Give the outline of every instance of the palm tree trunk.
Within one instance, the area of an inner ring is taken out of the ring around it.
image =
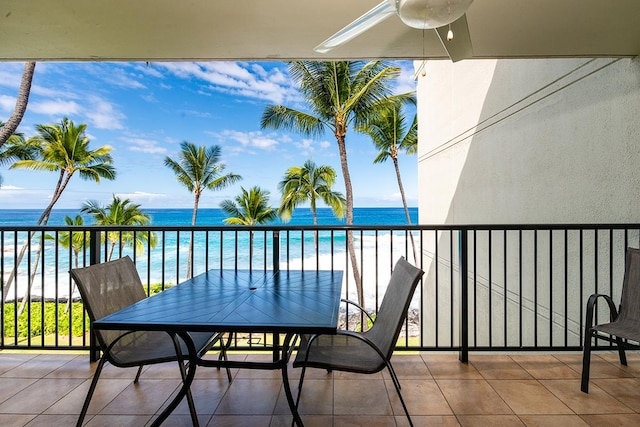
[[[345,143],[345,137],[343,133],[336,132],[336,137],[340,154],[341,166],[345,185],[346,199],[346,225],[353,225],[353,198],[352,185],[347,160],[347,155]],[[362,279],[359,271],[359,267],[354,245],[353,230],[348,230],[346,234],[347,244],[353,275],[356,285],[358,302],[364,309],[365,305],[363,290]]]
[[[193,231],[190,236],[187,263],[186,277],[187,279],[192,277],[191,270],[192,259],[194,248],[193,235]],[[194,199],[194,205],[191,224],[193,226],[196,224],[198,207],[199,203],[199,199],[200,195],[196,192]]]
[[[35,61],[31,61],[25,63],[15,107],[12,114],[4,125],[0,129],[0,148],[15,131],[21,122],[27,107],[33,77],[36,63]]]
[[[311,209],[312,210],[313,222],[314,226],[317,225],[317,213],[316,208],[314,204],[312,204]],[[317,254],[318,251],[318,230],[314,230],[314,247]]]
[[[411,220],[406,199],[404,188],[402,182],[397,157],[392,157],[398,183],[399,188],[408,225],[411,225]],[[412,231],[410,229],[409,234],[413,250],[414,264],[417,264],[417,254],[414,240]]]
[[[55,204],[60,197],[62,192],[66,187],[72,175],[68,175],[65,177],[64,171],[61,171],[52,199],[49,204],[45,209],[38,220],[37,225],[47,225],[52,209]],[[20,264],[21,263],[30,241],[36,233],[32,231],[29,235],[28,239],[23,246],[14,265],[15,265],[14,269],[10,273],[4,288],[3,295],[3,302],[5,301],[10,291],[11,286],[17,274],[17,269]],[[37,257],[35,262],[37,267],[41,251],[41,247],[37,253]],[[31,282],[29,282],[24,299],[30,290]],[[31,279],[33,281],[37,269],[34,269],[33,275]]]

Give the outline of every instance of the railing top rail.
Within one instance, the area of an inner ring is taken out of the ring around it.
[[[383,224],[375,225],[258,225],[254,226],[232,225],[162,225],[132,226],[116,225],[112,226],[92,225],[77,226],[55,225],[39,226],[35,225],[31,226],[24,225],[16,226],[6,225],[0,226],[0,232],[29,231],[111,231],[115,230],[130,231],[244,231],[252,230],[257,231],[299,231],[304,230],[333,231],[357,231],[361,230],[370,231],[382,230],[449,231],[524,231],[573,230],[611,230],[640,229],[640,223],[589,223],[587,224],[434,224],[392,225]]]

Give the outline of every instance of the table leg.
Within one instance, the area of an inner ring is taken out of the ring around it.
[[[184,378],[182,386],[174,398],[159,416],[155,419],[151,425],[153,427],[157,427],[161,425],[178,405],[183,398],[190,392],[190,387],[194,379],[197,362],[197,352],[194,344],[190,336],[187,332],[178,332],[177,334],[182,338],[185,343],[188,350],[188,354],[189,364],[188,362],[186,377]],[[183,363],[183,357],[178,340],[172,335],[176,349],[176,353],[179,363]],[[192,422],[194,427],[199,427],[197,416],[192,412]]]
[[[288,355],[291,342],[295,335],[292,333],[288,333],[285,337],[282,349],[282,373],[284,389],[287,400],[293,419],[293,424],[303,427],[304,425],[298,412],[296,403],[294,401],[289,383],[288,372]]]

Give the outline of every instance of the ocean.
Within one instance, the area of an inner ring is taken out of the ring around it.
[[[362,208],[354,208],[354,225],[399,225],[406,224],[406,218],[403,208],[375,208],[366,207]],[[152,225],[165,226],[191,225],[192,209],[175,208],[177,209],[142,209],[152,217]],[[0,226],[24,226],[35,225],[42,212],[36,209],[0,209]],[[200,208],[198,212],[197,225],[224,225],[223,221],[226,216],[219,208]],[[307,208],[299,208],[294,211],[291,221],[286,225],[313,225],[311,210]],[[345,224],[345,220],[341,220],[335,217],[329,208],[318,208],[318,225],[338,225]],[[53,209],[48,225],[64,225],[64,216],[74,217],[80,213],[75,209]],[[418,220],[418,209],[413,207],[409,209],[412,223],[416,224]],[[91,224],[90,216],[83,215],[86,224]],[[285,224],[278,219],[273,224]]]
[[[281,268],[292,268],[348,269],[344,233],[320,232],[317,257],[313,233],[291,232],[281,234]],[[143,283],[178,283],[185,279],[190,233],[156,233],[157,245],[150,251],[137,251],[136,260]],[[210,268],[246,268],[249,264],[250,233],[246,232],[194,233],[194,275],[203,272],[207,262]],[[371,277],[384,284],[389,272],[389,263],[378,264],[378,260],[394,259],[405,254],[408,243],[404,232],[368,232],[356,233],[354,240],[364,272],[363,279]],[[52,242],[45,240],[44,261],[44,273],[38,273],[31,289],[32,295],[37,295],[65,297],[71,293],[76,297],[67,271],[73,264],[71,251],[61,247],[56,251]],[[404,208],[354,208],[354,225],[407,225]],[[191,224],[192,209],[143,209],[152,217],[151,226],[187,226]],[[267,269],[271,266],[271,233],[254,233],[253,240],[252,262],[255,268],[262,268],[267,262]],[[0,232],[3,226],[24,226],[35,225],[40,215],[40,210],[0,210]],[[26,232],[19,236],[17,246],[13,240],[13,232],[0,233],[0,248],[4,262],[3,274],[6,280],[15,255],[26,238]],[[220,209],[199,209],[197,225],[223,226],[225,215]],[[296,209],[287,225],[313,225],[310,208]],[[24,294],[28,280],[26,256],[19,270],[17,289],[12,291],[14,298],[20,298]],[[329,208],[319,208],[318,213],[318,225],[344,225],[346,221],[335,218]],[[50,226],[63,225],[65,216],[75,217],[79,212],[73,209],[57,209],[52,212],[49,222]],[[411,224],[418,224],[418,208],[410,208]],[[133,255],[132,247],[126,247],[120,255]],[[86,225],[92,223],[91,217],[84,216]],[[32,257],[39,245],[32,244]],[[372,287],[369,298],[375,298],[375,291]],[[278,220],[269,225],[285,224]]]

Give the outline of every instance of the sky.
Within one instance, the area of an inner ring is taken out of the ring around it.
[[[117,175],[116,180],[84,181],[75,174],[55,208],[79,209],[89,199],[106,206],[115,195],[129,199],[143,208],[193,208],[193,195],[177,182],[174,174],[163,162],[167,156],[177,159],[181,141],[188,141],[198,146],[220,145],[225,171],[240,174],[243,179],[236,185],[217,191],[207,191],[201,196],[200,208],[217,208],[222,200],[235,198],[240,192],[240,187],[249,188],[256,185],[271,192],[270,205],[277,207],[280,197],[278,184],[287,169],[311,159],[318,165],[331,165],[338,174],[334,190],[345,193],[337,145],[331,132],[314,139],[278,130],[260,130],[260,119],[266,104],[277,104],[306,111],[306,104],[289,77],[286,64],[278,62],[184,62],[174,63],[38,62],[36,67],[27,111],[18,131],[29,137],[35,135],[35,124],[58,124],[66,116],[76,124],[86,123],[91,149],[109,145]],[[347,136],[348,161],[356,207],[402,207],[394,169],[391,160],[381,164],[372,164],[377,152],[369,137],[350,130]],[[3,183],[0,189],[0,209],[43,209],[48,205],[58,173],[11,169],[0,167]],[[22,73],[23,63],[0,62],[0,121],[6,121],[13,111]],[[417,158],[400,154],[399,163],[409,206],[417,206]],[[403,69],[394,89],[395,94],[416,90],[411,61],[391,62]]]

